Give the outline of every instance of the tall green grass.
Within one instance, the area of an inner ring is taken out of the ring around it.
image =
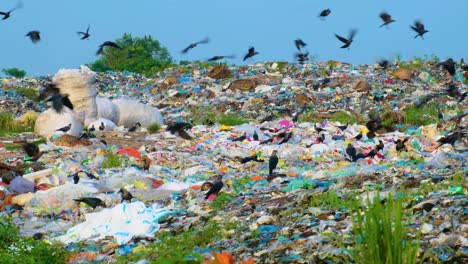
[[[382,263],[401,264],[411,264],[416,263],[417,254],[419,247],[419,240],[409,236],[409,222],[404,219],[403,208],[403,198],[398,197],[395,201],[392,194],[389,194],[383,205],[380,200],[380,193],[377,193],[372,202],[368,197],[367,202],[368,208],[365,207],[360,199],[355,200],[352,207],[354,210],[352,217],[353,228],[355,236],[355,246],[352,251],[352,256],[355,263],[370,264]]]
[[[0,136],[4,136],[9,134],[20,133],[24,132],[33,131],[34,127],[35,120],[25,125],[22,125],[19,121],[15,120],[12,114],[7,112],[0,112]]]

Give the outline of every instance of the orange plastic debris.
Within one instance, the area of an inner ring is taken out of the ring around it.
[[[138,159],[142,158],[140,153],[137,149],[133,148],[129,147],[131,148],[123,148],[118,151],[118,154],[121,155],[125,155],[137,158]]]
[[[251,179],[254,181],[258,181],[263,179],[263,177],[259,175],[255,176],[254,175]]]

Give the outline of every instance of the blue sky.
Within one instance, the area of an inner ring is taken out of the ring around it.
[[[234,54],[238,57],[230,62],[240,65],[249,45],[253,46],[261,53],[247,63],[277,60],[293,61],[295,50],[293,40],[300,37],[309,45],[305,48],[312,54],[316,54],[319,61],[337,60],[355,63],[373,63],[380,58],[395,58],[398,53],[405,59],[432,53],[443,59],[450,57],[458,60],[463,57],[467,60],[468,31],[462,25],[466,18],[468,7],[468,0],[451,0],[447,1],[425,0],[237,0],[83,0],[75,1],[53,0],[22,0],[24,7],[15,11],[9,19],[0,21],[0,69],[14,67],[26,70],[29,75],[54,74],[59,68],[74,68],[97,59],[95,52],[103,41],[116,39],[126,33],[138,36],[151,35],[167,47],[175,60],[205,60],[215,55],[227,55]],[[341,43],[334,37],[334,33],[346,36],[351,28],[359,29],[350,50],[340,49]],[[425,40],[414,39],[415,34],[408,26],[419,18],[430,32],[425,35]],[[199,40],[209,36],[211,43],[197,47],[184,56],[179,52],[190,43]],[[379,28],[381,21],[378,15],[383,10],[389,12],[396,21],[388,28]],[[41,31],[42,42],[35,44],[23,35],[34,29]],[[1,0],[0,11],[8,11],[17,4],[19,0]],[[80,40],[75,31],[83,31],[91,24],[91,40]],[[316,17],[320,11],[329,7],[332,12],[325,22]]]

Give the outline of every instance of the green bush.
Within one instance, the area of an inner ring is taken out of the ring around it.
[[[167,49],[161,45],[159,41],[154,39],[150,36],[146,36],[142,38],[137,37],[133,38],[130,34],[126,33],[114,42],[123,49],[112,48],[106,47],[101,55],[99,59],[89,65],[92,70],[99,72],[111,70],[114,71],[127,71],[144,74],[150,76],[167,68],[173,66],[173,61]]]
[[[355,245],[352,251],[353,259],[355,263],[369,264],[382,263],[407,264],[416,263],[417,254],[419,246],[419,239],[415,239],[409,236],[409,222],[404,219],[402,202],[404,198],[400,197],[394,200],[393,195],[389,194],[385,200],[385,206],[380,202],[380,193],[377,193],[373,201],[367,200],[368,208],[365,207],[360,199],[356,199],[353,203],[352,223],[355,236]]]
[[[137,253],[119,257],[118,263],[127,263],[137,261],[141,259],[145,259],[149,260],[149,263],[161,264],[180,263],[202,263],[203,259],[202,255],[198,254],[194,250],[200,247],[206,247],[209,243],[218,239],[222,238],[224,228],[215,222],[208,222],[203,229],[192,229],[176,234],[169,231],[156,233],[155,242],[147,246],[141,251]]]
[[[5,135],[15,133],[20,133],[30,131],[34,130],[33,129],[33,125],[32,127],[28,125],[27,127],[22,125],[21,124],[20,122],[16,121],[11,113],[7,112],[0,112],[0,135],[4,136]]]
[[[59,263],[66,263],[71,254],[60,244],[51,244],[41,240],[42,241],[35,240],[31,238],[22,237],[20,234],[19,228],[14,224],[11,218],[7,217],[0,217],[0,242],[0,255],[1,263],[52,263],[50,264]]]
[[[243,124],[248,122],[248,120],[244,119],[238,115],[234,114],[223,114],[219,117],[218,121],[220,124],[230,126],[235,126]]]
[[[25,87],[18,87],[16,89],[19,94],[21,94],[27,98],[35,102],[37,102],[39,101],[38,97],[38,93],[33,89]]]
[[[22,78],[26,76],[26,71],[18,69],[19,68],[6,68],[1,71],[9,77]]]
[[[154,124],[150,124],[147,128],[148,132],[152,134],[156,133],[161,129],[161,125],[158,123],[152,123]]]
[[[120,167],[122,164],[122,160],[118,154],[115,154],[111,151],[107,151],[105,155],[105,160],[102,165],[102,168],[105,169]]]

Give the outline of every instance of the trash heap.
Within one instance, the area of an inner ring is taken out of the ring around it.
[[[363,203],[377,196],[384,203],[389,194],[403,198],[404,213],[410,237],[420,240],[418,258],[429,262],[466,263],[468,251],[466,137],[461,135],[453,144],[442,144],[440,140],[455,132],[466,133],[467,116],[465,73],[459,69],[453,78],[430,63],[411,68],[392,66],[383,70],[377,65],[352,65],[336,62],[324,62],[316,64],[290,65],[283,63],[264,63],[241,67],[218,66],[207,70],[191,65],[168,70],[153,78],[131,73],[98,73],[94,84],[100,96],[111,99],[133,99],[160,109],[167,125],[177,122],[191,122],[191,128],[184,130],[190,139],[183,138],[179,132],[171,133],[163,126],[157,133],[144,127],[132,133],[120,126],[111,131],[95,131],[88,140],[58,133],[37,144],[44,153],[36,163],[15,146],[22,144],[17,136],[1,138],[0,172],[3,180],[0,190],[0,215],[11,215],[25,237],[41,233],[47,241],[64,243],[73,254],[72,263],[103,261],[140,255],[148,262],[154,260],[143,253],[158,249],[153,244],[172,240],[157,235],[169,233],[176,239],[182,234],[213,231],[184,258],[202,256],[207,262],[219,252],[226,252],[244,263],[335,263],[351,261],[356,236],[353,230],[353,201],[360,197]],[[3,79],[0,87],[1,110],[20,116],[29,111],[43,112],[48,106],[29,99],[14,89],[24,87],[38,91],[45,78]],[[205,199],[206,185],[214,180],[221,175],[224,187],[216,198]],[[268,174],[269,156],[277,149],[279,161],[273,175]],[[94,207],[75,201],[83,197],[99,198],[104,204]],[[363,157],[353,161],[346,150],[351,144]],[[123,201],[119,192],[123,187],[135,197],[130,201]],[[37,137],[27,133],[20,136],[22,141],[35,142]],[[405,142],[397,151],[398,140]],[[383,148],[373,152],[380,143]],[[458,88],[451,90],[449,82]]]

